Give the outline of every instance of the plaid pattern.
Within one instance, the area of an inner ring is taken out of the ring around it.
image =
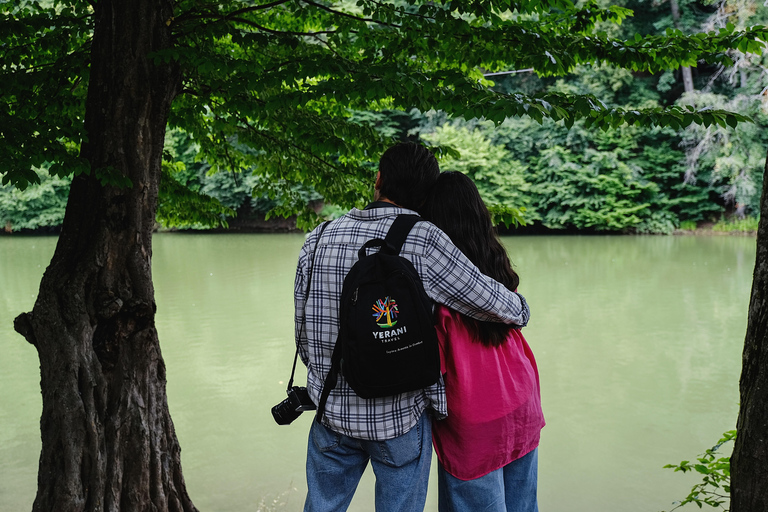
[[[324,380],[329,370],[339,326],[339,304],[344,278],[358,258],[358,249],[371,238],[384,238],[397,214],[415,214],[412,210],[396,207],[382,207],[362,210],[355,209],[329,224],[321,236],[313,259],[318,233],[317,229],[310,234],[300,252],[297,268],[294,293],[295,307],[295,334],[301,358],[308,368],[308,391],[314,402],[319,402]],[[419,222],[413,227],[399,253],[411,261],[422,279],[426,292],[435,302],[481,320],[498,320],[523,327],[528,323],[529,310],[524,298],[484,275],[454,246],[448,237],[431,223]],[[354,393],[340,373],[337,385],[328,398],[323,424],[335,431],[354,438],[381,441],[402,435],[415,425],[424,410],[430,406],[440,418],[447,415],[443,380],[428,388],[384,398],[362,399]],[[311,287],[305,304],[305,298],[310,269],[313,264]]]

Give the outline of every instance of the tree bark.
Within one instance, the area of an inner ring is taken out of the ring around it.
[[[693,92],[695,89],[692,76],[692,70],[690,66],[685,66],[681,68],[684,87],[684,92]]]
[[[16,317],[15,329],[37,348],[40,360],[43,407],[41,422],[42,446],[34,511],[196,511],[186,491],[180,463],[180,449],[167,405],[165,368],[155,326],[155,304],[151,270],[151,237],[154,224],[165,131],[170,105],[180,86],[179,70],[175,64],[154,65],[148,54],[172,45],[168,22],[172,16],[172,3],[167,0],[100,0],[95,3],[95,24],[85,122],[88,138],[80,154],[91,163],[91,173],[73,178],[63,226],[54,255],[43,277],[34,310]],[[122,187],[103,184],[106,176],[129,178],[132,186]]]
[[[768,159],[767,155],[761,200],[761,216],[758,228],[756,258],[748,318],[748,323],[742,361],[743,366],[740,381],[740,408],[737,425],[737,435],[731,460],[731,512],[752,512],[768,510]]]
[[[684,92],[691,92],[695,90],[694,87],[691,68],[687,66],[683,66],[681,69],[684,87]],[[679,19],[680,17],[678,0],[670,0],[670,6],[675,28],[679,29]]]

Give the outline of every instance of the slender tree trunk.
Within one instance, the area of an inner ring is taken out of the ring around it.
[[[173,14],[170,0],[99,0],[95,5],[95,28],[85,122],[89,139],[80,152],[91,164],[90,176],[80,175],[73,180],[62,231],[52,260],[43,277],[34,310],[17,317],[14,327],[37,348],[40,360],[43,407],[41,422],[42,446],[34,511],[195,511],[186,491],[180,463],[180,451],[167,405],[165,371],[155,327],[155,305],[151,269],[151,237],[154,224],[164,136],[170,104],[180,84],[176,65],[155,65],[147,54],[172,45],[167,22]],[[132,185],[124,188],[102,184],[104,174],[128,178]]]
[[[762,190],[760,219],[757,238],[757,249],[746,336],[743,354],[743,367],[740,382],[740,408],[737,426],[737,435],[731,461],[731,512],[755,512],[768,510],[768,160],[767,156]]]
[[[681,68],[683,80],[684,88],[685,92],[690,92],[694,91],[694,87],[691,67],[685,66]],[[680,17],[678,0],[670,0],[670,6],[672,14],[674,27],[679,29],[679,19]]]
[[[681,68],[683,80],[684,88],[685,92],[693,92],[695,89],[692,76],[692,70],[690,66],[685,66]]]

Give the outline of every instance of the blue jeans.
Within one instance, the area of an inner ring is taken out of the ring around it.
[[[538,512],[537,495],[537,471],[538,467],[537,448],[533,451],[501,468],[479,478],[467,481],[461,480],[449,474],[439,464],[438,473],[438,512]]]
[[[431,420],[426,411],[415,426],[408,432],[396,438],[384,441],[372,441],[357,439],[337,433],[314,421],[310,430],[306,466],[308,491],[304,508],[304,512],[340,512],[348,508],[363,472],[370,460],[376,478],[375,491],[375,508],[377,512],[401,511],[405,512],[422,511],[425,505],[432,452],[431,445]]]

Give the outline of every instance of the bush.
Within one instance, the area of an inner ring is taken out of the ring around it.
[[[728,511],[730,488],[730,457],[720,457],[718,451],[723,444],[732,441],[736,438],[736,431],[732,430],[724,433],[722,437],[717,444],[699,456],[695,462],[683,461],[678,464],[670,464],[663,467],[682,472],[695,471],[702,475],[702,481],[694,486],[688,496],[680,502],[671,510],[675,510],[689,503],[695,503],[700,509],[704,505]]]
[[[22,191],[10,185],[0,186],[0,226],[4,227],[6,232],[56,227],[60,226],[63,221],[71,179],[39,173],[41,181],[39,185],[33,185]]]
[[[751,217],[746,217],[742,219],[733,219],[727,220],[723,218],[712,227],[713,231],[724,232],[756,232],[758,228],[759,219]]]

